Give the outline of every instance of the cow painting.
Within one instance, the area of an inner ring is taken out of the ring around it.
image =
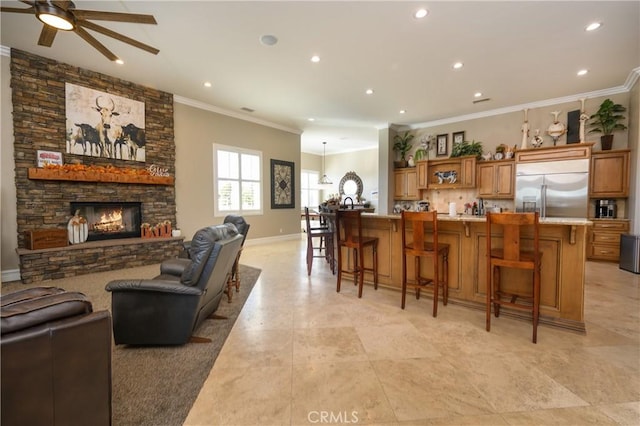
[[[119,96],[72,84],[65,83],[66,103],[67,153],[122,160],[127,160],[144,162],[146,154],[145,119],[145,106],[143,102],[136,101]]]

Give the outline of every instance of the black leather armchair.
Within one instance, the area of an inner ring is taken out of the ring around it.
[[[111,318],[108,311],[93,312],[91,304],[84,294],[51,287],[35,287],[4,295],[0,298],[1,332],[0,350],[1,362],[1,425],[111,425]]]
[[[166,261],[161,264],[160,275],[152,279],[132,280],[117,280],[107,283],[106,290],[112,292],[112,307],[114,339],[116,344],[155,345],[180,345],[188,342],[194,330],[217,309],[242,242],[243,238],[232,223],[203,228],[196,232],[190,244],[188,259],[179,258]]]
[[[232,302],[233,288],[234,286],[237,293],[238,292],[241,284],[239,269],[239,262],[242,252],[242,248],[246,239],[250,226],[250,224],[246,222],[243,216],[235,215],[227,215],[222,223],[233,223],[236,227],[239,233],[243,235],[242,244],[232,268],[232,272],[229,278],[226,291],[228,298],[228,302]]]

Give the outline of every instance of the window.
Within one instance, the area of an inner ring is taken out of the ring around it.
[[[312,208],[317,208],[320,203],[319,199],[320,197],[318,184],[319,178],[319,172],[307,170],[303,170],[301,173],[301,208],[307,207]]]
[[[214,180],[214,192],[215,196],[214,211],[215,216],[223,216],[231,213],[248,214],[262,214],[262,174],[261,170],[262,158],[261,152],[234,147],[214,144],[213,148]]]

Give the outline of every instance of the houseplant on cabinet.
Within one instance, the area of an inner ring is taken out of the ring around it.
[[[602,133],[601,142],[602,150],[609,150],[612,148],[613,136],[613,131],[618,130],[625,130],[626,126],[619,122],[625,119],[625,117],[619,113],[626,111],[626,110],[621,104],[616,104],[609,99],[605,99],[600,106],[597,112],[590,116],[590,124],[593,128],[588,132],[591,133],[597,132]]]
[[[401,135],[399,134],[395,135],[394,140],[393,150],[400,152],[400,161],[395,161],[396,168],[407,167],[406,154],[411,150],[412,146],[411,142],[415,136],[414,134],[410,133],[410,131],[406,131]]]

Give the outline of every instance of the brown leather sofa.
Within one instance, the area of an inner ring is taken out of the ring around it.
[[[111,425],[111,318],[108,311],[93,312],[92,306],[84,294],[51,287],[35,287],[0,296],[1,336],[0,342],[1,386],[1,422],[2,426],[23,425]]]

